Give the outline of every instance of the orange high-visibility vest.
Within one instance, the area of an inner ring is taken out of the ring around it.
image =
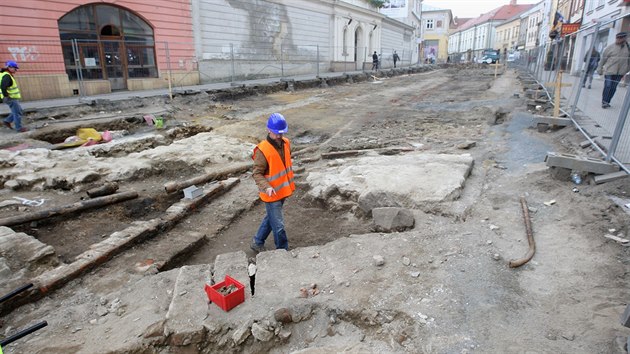
[[[265,139],[254,149],[252,157],[254,159],[257,150],[263,153],[268,164],[268,173],[264,176],[277,194],[269,197],[263,190],[258,194],[263,202],[273,202],[278,201],[290,196],[295,189],[294,180],[294,176],[292,168],[292,163],[290,155],[290,143],[288,139],[283,137],[284,145],[284,151],[285,161],[282,161],[281,156],[273,145]]]

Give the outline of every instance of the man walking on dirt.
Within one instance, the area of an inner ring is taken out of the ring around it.
[[[610,103],[616,91],[618,85],[624,74],[630,71],[630,47],[626,41],[627,33],[625,32],[620,32],[616,34],[615,43],[608,46],[603,50],[602,57],[598,66],[598,74],[605,76],[604,88],[602,96],[602,108],[606,108],[610,107]]]
[[[286,198],[292,195],[295,189],[290,150],[290,141],[282,135],[288,132],[288,125],[284,117],[279,113],[273,113],[268,117],[267,126],[268,135],[266,139],[260,142],[254,150],[252,158],[254,159],[253,178],[259,190],[259,196],[265,205],[266,213],[256,234],[253,239],[250,247],[257,253],[265,250],[264,243],[270,232],[273,232],[276,249],[283,249],[288,250],[288,240],[286,234],[282,211],[283,204]]]
[[[20,90],[13,75],[16,73],[19,68],[17,63],[11,60],[6,62],[5,68],[0,69],[0,97],[4,103],[8,105],[11,113],[3,120],[3,124],[10,129],[12,129],[11,123],[14,123],[16,132],[24,132],[29,129],[22,127],[21,122],[23,111],[19,102],[21,98]]]

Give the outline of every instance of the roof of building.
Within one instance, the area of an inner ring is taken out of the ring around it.
[[[452,25],[451,29],[459,29],[463,27],[468,21],[474,20],[474,18],[461,18],[455,17],[453,20],[453,27]]]
[[[536,5],[533,4],[524,4],[522,5],[504,5],[495,9],[476,18],[470,21],[468,21],[462,26],[457,28],[460,30],[465,30],[474,26],[488,22],[497,20],[502,21],[512,18],[516,15],[528,10]]]
[[[450,11],[450,9],[446,9],[422,3],[422,12],[442,11]]]

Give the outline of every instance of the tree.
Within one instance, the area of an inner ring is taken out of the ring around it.
[[[374,7],[379,8],[381,8],[384,4],[385,1],[383,0],[366,0],[367,2],[368,3]]]

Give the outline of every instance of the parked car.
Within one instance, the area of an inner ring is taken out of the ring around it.
[[[491,57],[487,56],[483,56],[482,58],[478,60],[478,63],[482,63],[489,64],[493,63],[496,61]]]

